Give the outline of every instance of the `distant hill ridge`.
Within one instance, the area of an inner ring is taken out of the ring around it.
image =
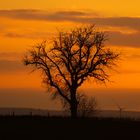
[[[47,116],[68,116],[68,113],[64,112],[65,111],[52,110],[42,109],[26,108],[12,108],[2,107],[4,108],[0,108],[0,116],[7,115],[32,115]],[[95,114],[93,114],[97,117],[114,117],[131,118],[140,119],[140,112],[138,111],[122,111],[121,113],[121,117],[120,115],[120,111],[118,110],[101,110],[99,111]]]
[[[41,109],[27,108],[9,108],[11,107],[7,108],[6,107],[4,108],[0,108],[0,115],[37,115],[48,116],[51,112],[51,115],[57,115],[58,114],[59,115],[63,113],[63,111],[57,111],[51,110]]]

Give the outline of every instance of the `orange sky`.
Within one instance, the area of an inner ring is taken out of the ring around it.
[[[44,90],[41,82],[40,73],[34,73],[30,74],[30,70],[24,67],[21,62],[23,54],[27,49],[39,42],[45,39],[49,39],[54,36],[57,30],[61,29],[65,30],[77,26],[85,24],[92,23],[96,24],[97,28],[108,32],[110,40],[105,44],[122,52],[122,59],[116,68],[117,72],[111,72],[111,80],[115,82],[111,83],[107,83],[107,86],[103,85],[97,85],[93,83],[83,85],[82,89],[83,88],[90,93],[91,89],[101,90],[102,92],[95,92],[94,95],[99,96],[99,102],[104,97],[103,93],[103,89],[116,100],[125,106],[129,109],[136,110],[140,110],[140,103],[134,106],[135,102],[139,100],[135,94],[140,94],[140,90],[139,86],[140,80],[140,8],[139,10],[140,1],[138,0],[130,1],[132,0],[120,0],[116,1],[112,0],[99,0],[101,1],[93,0],[59,0],[59,2],[56,0],[52,0],[48,1],[44,0],[26,0],[22,1],[16,0],[5,0],[0,3],[0,50],[0,95],[2,102],[0,102],[0,107],[8,106],[23,107],[48,108],[58,108],[53,106],[45,93],[45,88]],[[105,100],[101,105],[104,108],[111,108],[111,104],[108,103],[110,98],[107,94]],[[46,97],[46,104],[41,103],[42,95],[40,92]],[[130,94],[134,94],[135,98],[134,102],[130,99],[132,95]],[[122,91],[124,91],[126,98],[121,98]],[[15,97],[13,103],[10,99],[12,94],[14,94],[13,97]],[[32,98],[32,99],[30,104],[25,102],[27,100]],[[19,91],[22,92],[21,96],[17,95]],[[118,95],[119,99],[116,96],[117,92],[115,91],[119,91]],[[127,94],[131,89],[132,93]],[[26,91],[24,95],[23,93],[23,89]],[[37,93],[37,97],[33,95]],[[7,95],[3,95],[4,92]],[[22,100],[23,96],[24,96],[24,100]],[[39,99],[37,104],[37,98]],[[111,92],[114,91],[114,94]],[[90,90],[86,88],[90,88]]]

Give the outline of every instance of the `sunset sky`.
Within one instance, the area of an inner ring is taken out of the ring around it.
[[[102,30],[107,32],[109,36],[109,40],[105,44],[113,49],[121,52],[121,60],[115,68],[116,71],[111,72],[110,80],[113,81],[104,85],[98,85],[95,83],[86,83],[80,88],[88,94],[94,96],[97,98],[100,108],[105,109],[117,109],[116,104],[118,104],[127,110],[140,110],[140,0],[105,0],[54,0],[4,0],[0,2],[0,107],[25,107],[49,109],[60,109],[60,105],[51,101],[41,82],[41,75],[36,72],[31,74],[31,69],[25,67],[22,63],[23,54],[31,47],[44,40],[49,40],[54,37],[57,31],[61,29],[66,30],[82,25],[89,24],[95,24],[98,30]]]

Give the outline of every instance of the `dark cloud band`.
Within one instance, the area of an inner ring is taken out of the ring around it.
[[[110,45],[124,46],[139,47],[140,47],[140,18],[136,17],[102,17],[98,15],[100,14],[90,12],[76,11],[64,11],[50,12],[41,10],[25,9],[20,9],[18,10],[0,10],[0,17],[5,17],[14,19],[27,20],[34,20],[56,22],[68,21],[72,22],[83,23],[92,23],[100,26],[111,27],[121,27],[121,29],[125,28],[132,29],[137,31],[137,33],[128,34],[124,34],[120,32],[109,32],[110,39],[109,42]],[[47,36],[47,34],[43,32],[20,34],[22,33],[18,33],[6,32],[2,34],[4,37],[15,38],[41,38]]]
[[[22,63],[22,61],[21,63],[19,59],[19,61],[13,60],[8,60],[4,59],[6,60],[2,59],[4,60],[0,60],[0,73],[14,73],[21,72],[25,70],[25,68]]]
[[[68,21],[84,23],[94,23],[99,25],[110,26],[128,27],[133,29],[140,30],[140,18],[136,17],[99,17],[97,13],[78,11],[65,11],[51,12],[39,10],[25,9],[20,9],[18,10],[0,10],[0,17],[4,17],[17,19],[30,20],[38,20],[55,21]]]

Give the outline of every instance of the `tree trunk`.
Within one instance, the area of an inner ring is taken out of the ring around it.
[[[71,114],[71,118],[77,118],[77,110],[78,104],[76,96],[76,92],[72,92],[74,93],[71,93],[71,99],[70,108]]]
[[[71,109],[70,107],[71,113],[71,118],[77,118],[77,103],[71,103]]]

